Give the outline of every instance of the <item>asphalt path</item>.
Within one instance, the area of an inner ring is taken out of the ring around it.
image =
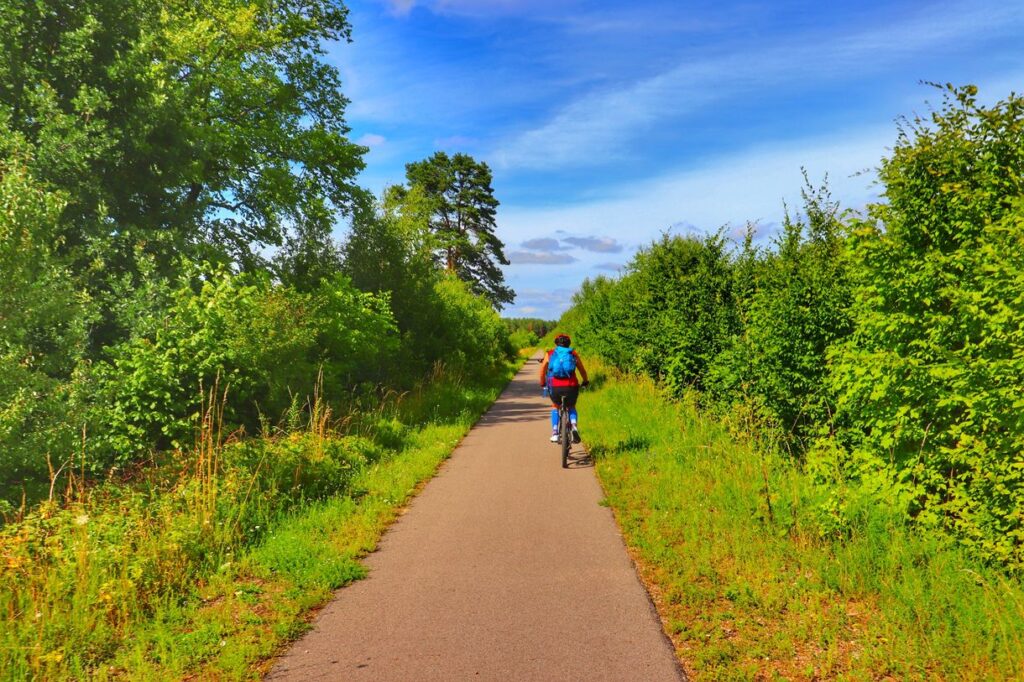
[[[338,591],[334,600],[320,612],[313,629],[276,662],[268,680],[682,680],[683,675],[647,594],[638,579],[610,510],[599,505],[603,495],[583,446],[574,446],[569,469],[562,469],[558,447],[550,443],[549,404],[540,397],[536,379],[538,364],[528,362],[400,519],[385,534],[378,550],[366,559],[369,577]],[[580,398],[581,430],[586,438],[586,393]]]

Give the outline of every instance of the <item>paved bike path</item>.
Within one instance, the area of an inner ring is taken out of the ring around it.
[[[536,386],[537,363],[529,361],[383,539],[378,551],[366,558],[370,576],[341,590],[319,616],[313,629],[277,662],[268,680],[680,680],[683,676],[646,593],[637,578],[610,510],[598,504],[603,495],[581,446],[574,446],[572,469],[561,469],[558,447],[550,443],[549,409]],[[586,396],[581,399],[581,429],[585,438]]]

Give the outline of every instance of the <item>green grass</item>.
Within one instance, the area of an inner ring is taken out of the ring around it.
[[[310,611],[328,600],[333,590],[365,575],[359,558],[369,552],[420,484],[428,479],[513,375],[512,365],[472,382],[438,374],[424,388],[392,399],[379,410],[348,420],[344,434],[329,427],[327,416],[315,411],[306,430],[203,449],[182,456],[183,462],[150,473],[146,480],[91,489],[62,507],[45,504],[0,533],[0,679],[249,679],[257,678],[275,651],[307,628]]]
[[[622,376],[592,360],[588,360],[595,387],[580,403],[585,439],[596,457],[598,476],[685,667],[694,679],[1024,679],[1024,591],[1019,582],[965,559],[956,549],[915,533],[883,510],[865,508],[849,538],[831,540],[820,532],[817,493],[808,478],[787,462],[730,435],[721,424],[688,405],[668,401],[649,380]]]

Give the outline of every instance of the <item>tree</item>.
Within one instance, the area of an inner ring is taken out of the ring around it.
[[[392,199],[402,199],[413,186],[421,189],[429,205],[429,223],[434,242],[435,255],[443,268],[468,283],[473,291],[487,297],[496,308],[514,300],[514,292],[504,284],[504,276],[499,266],[510,264],[503,252],[504,244],[494,233],[496,209],[499,204],[493,193],[491,172],[486,163],[478,162],[468,155],[460,153],[450,157],[445,152],[437,152],[430,158],[406,165],[406,176],[410,187],[396,187],[392,189]]]
[[[289,230],[318,235],[348,209],[359,191],[353,183],[365,149],[349,142],[337,69],[323,62],[323,42],[349,38],[348,11],[339,0],[83,0],[71,3],[54,0],[0,0],[0,126],[22,135],[33,148],[31,171],[45,184],[64,193],[68,201],[60,222],[62,250],[72,255],[79,271],[96,262],[89,289],[106,290],[112,277],[135,272],[139,253],[154,259],[159,273],[171,277],[181,254],[200,259],[230,261],[246,269],[262,268],[265,245],[279,245]]]

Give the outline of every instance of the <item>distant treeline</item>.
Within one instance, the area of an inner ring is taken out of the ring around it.
[[[806,187],[802,216],[788,215],[771,248],[756,247],[751,235],[736,249],[720,234],[704,238],[666,236],[637,255],[622,278],[586,281],[562,323],[576,332],[580,343],[624,369],[655,376],[673,396],[694,395],[707,408],[728,416],[732,423],[755,424],[816,480],[822,532],[844,535],[881,509],[957,540],[978,556],[1018,571],[1024,568],[1024,179],[1024,98],[1013,96],[989,108],[977,103],[975,87],[945,88],[943,105],[928,117],[904,121],[891,154],[878,168],[884,199],[859,216],[841,210],[826,188]]]
[[[518,348],[523,348],[534,346],[554,328],[557,322],[535,318],[503,318],[511,337],[512,344]]]

